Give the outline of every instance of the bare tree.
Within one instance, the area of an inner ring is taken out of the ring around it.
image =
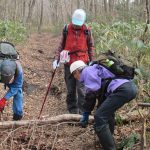
[[[41,28],[43,20],[43,0],[41,0],[41,7],[40,16],[40,20],[38,26],[38,32],[40,33],[41,32]]]
[[[77,0],[77,8],[80,8],[80,0]]]
[[[112,12],[114,9],[114,0],[108,0],[109,6],[109,12]]]
[[[104,2],[104,9],[107,14],[107,0],[102,1]]]
[[[35,7],[35,0],[30,0],[29,4],[29,8],[27,20],[26,22],[29,23],[31,19],[33,11],[34,5]]]
[[[22,13],[22,21],[24,25],[26,20],[25,18],[26,8],[26,0],[23,0]]]

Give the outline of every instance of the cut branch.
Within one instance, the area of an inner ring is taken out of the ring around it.
[[[80,122],[79,121],[81,117],[81,115],[75,114],[62,114],[64,115],[60,115],[53,117],[48,118],[45,120],[29,120],[13,121],[8,121],[0,122],[0,128],[14,128],[22,126],[26,126],[35,124],[40,125],[51,124],[63,122],[68,122],[66,121],[70,122],[72,121],[76,122]],[[91,123],[94,119],[93,116],[90,116],[89,120]]]

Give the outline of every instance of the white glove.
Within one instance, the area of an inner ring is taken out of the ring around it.
[[[59,63],[58,60],[54,60],[53,63],[53,69],[55,69],[61,65]]]
[[[66,63],[70,61],[70,57],[69,52],[68,50],[63,50],[60,54],[60,62],[62,63]]]

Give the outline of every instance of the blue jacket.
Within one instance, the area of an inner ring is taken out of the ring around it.
[[[17,94],[18,92],[18,90],[22,89],[23,83],[23,70],[21,65],[17,60],[16,62],[17,66],[17,70],[16,75],[15,74],[14,80],[11,84],[7,84],[7,85],[9,88],[9,89],[4,97],[8,100],[9,99],[13,96]]]

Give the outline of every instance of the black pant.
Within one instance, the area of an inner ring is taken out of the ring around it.
[[[67,97],[66,101],[67,105],[67,108],[70,113],[75,113],[82,112],[83,110],[83,106],[85,95],[84,85],[82,84],[73,77],[73,75],[71,75],[70,70],[70,66],[68,65],[64,65],[65,79],[65,81],[67,89]]]
[[[116,111],[117,110],[121,107],[126,103],[127,103],[136,97],[137,91],[135,84],[132,82],[129,82],[125,83],[119,87],[105,99],[105,101],[99,106],[94,115],[95,121],[95,128],[99,130],[100,130],[102,126],[107,126],[109,125],[111,120],[113,121],[114,115]]]

